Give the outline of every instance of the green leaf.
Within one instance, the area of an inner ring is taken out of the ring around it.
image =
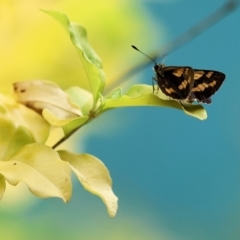
[[[62,128],[64,132],[65,136],[72,132],[74,130],[79,128],[86,123],[89,119],[89,117],[85,116],[86,117],[82,117],[80,118],[74,119],[68,124],[63,126]]]
[[[5,146],[7,146],[2,153],[4,153],[4,154],[1,159],[2,160],[7,160],[26,144],[33,143],[35,142],[29,130],[23,127],[24,126],[19,126],[18,128],[14,128],[14,130],[10,127],[7,129],[11,131],[8,132],[8,135],[4,140],[1,136],[1,140],[0,142],[2,146],[0,147],[1,149]],[[1,129],[3,126],[5,125],[1,125]],[[1,121],[0,124],[4,122],[2,121]]]
[[[61,160],[57,152],[56,152],[51,148],[41,144],[34,143],[26,145],[8,161],[0,161],[0,172],[4,177],[10,184],[15,186],[21,181],[25,182],[28,186],[30,191],[35,195],[39,197],[57,197],[62,198],[64,202],[68,201],[71,197],[72,187],[70,175],[70,167],[68,163]]]
[[[102,64],[100,59],[94,51],[88,42],[87,37],[87,33],[85,29],[81,25],[74,23],[70,22],[68,18],[65,14],[59,12],[42,10],[42,11],[51,16],[60,23],[70,37],[72,42],[76,48],[84,67],[87,74],[88,78],[92,91],[94,102],[94,106],[97,102],[99,97],[99,92],[102,93],[105,83],[105,75],[102,69]]]
[[[121,88],[117,88],[113,90],[110,95],[105,98],[110,99],[118,100],[122,95],[122,89]]]
[[[89,118],[88,116],[79,117],[75,118],[63,119],[59,118],[52,113],[52,112],[47,109],[44,109],[42,113],[43,117],[53,126],[58,127],[62,127],[63,130],[65,135],[66,135],[75,129],[80,127],[81,126],[85,123],[86,123]]]
[[[8,159],[6,158],[11,154],[9,152],[13,153],[13,149],[8,145],[11,145],[11,141],[15,142],[15,138],[14,137],[16,130],[16,128],[12,122],[2,116],[0,118],[0,133],[1,131],[0,138],[0,160]],[[16,150],[18,150],[17,148]]]
[[[89,116],[89,114],[93,106],[93,99],[92,94],[84,89],[83,89],[79,87],[75,86],[66,90],[66,92],[69,96],[71,102],[73,103],[80,108],[84,116]]]
[[[114,217],[118,208],[117,203],[118,199],[115,195],[112,190],[112,181],[109,172],[105,166],[100,160],[93,156],[88,154],[81,154],[77,155],[66,151],[59,151],[60,158],[69,163],[77,176],[79,180],[85,189],[92,193],[98,195],[102,199],[106,206],[109,214],[112,217]]]
[[[35,140],[32,134],[31,130],[34,131],[35,130],[27,128],[24,126],[18,126],[18,124],[13,122],[11,118],[11,114],[10,113],[6,111],[5,113],[0,114],[0,160],[7,160],[24,145],[29,143],[33,143],[36,141]],[[16,116],[19,115],[18,120],[19,120],[24,117],[21,115],[21,111],[19,111],[19,108],[14,109],[10,109]],[[32,111],[32,110],[23,108],[26,112],[27,113],[32,112],[30,113],[37,114]],[[36,119],[36,122],[39,116],[38,114],[36,115],[38,115]],[[43,131],[46,130],[43,126]],[[29,121],[32,118],[28,118]],[[24,121],[23,124],[25,123]],[[34,125],[33,123],[32,126]]]
[[[150,106],[167,107],[174,108],[179,110],[183,110],[186,114],[199,119],[203,120],[207,118],[207,114],[205,110],[202,106],[202,105],[187,104],[183,103],[187,107],[183,107],[179,102],[172,100],[164,100],[162,99],[158,96],[152,93],[154,91],[153,90],[152,86],[146,85],[133,85],[129,90],[126,95],[123,95],[119,98],[106,98],[102,107],[101,108],[101,112],[102,112],[115,108],[121,107],[144,106]]]
[[[0,200],[1,200],[5,191],[6,187],[6,182],[4,176],[0,174]]]

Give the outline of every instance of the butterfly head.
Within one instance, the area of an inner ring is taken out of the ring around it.
[[[154,72],[161,72],[162,70],[165,66],[164,64],[155,64],[153,68]]]

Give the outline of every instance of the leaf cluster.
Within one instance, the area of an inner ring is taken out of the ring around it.
[[[206,112],[202,106],[189,104],[184,106],[173,100],[165,99],[160,94],[153,94],[153,87],[149,85],[134,85],[123,95],[121,88],[116,88],[107,96],[103,95],[105,83],[105,75],[102,68],[102,62],[88,42],[86,29],[78,24],[70,22],[66,15],[58,12],[41,10],[59,22],[69,36],[73,45],[76,49],[84,67],[91,89],[91,93],[77,86],[71,87],[65,91],[52,82],[37,80],[14,83],[14,89],[15,99],[9,96],[0,95],[0,199],[3,195],[6,187],[6,181],[14,186],[23,180],[33,194],[39,197],[58,197],[67,202],[71,197],[72,191],[71,172],[74,172],[84,188],[102,199],[106,206],[110,216],[115,216],[117,209],[117,199],[112,189],[112,181],[108,169],[98,158],[89,154],[77,154],[64,150],[55,150],[58,146],[83,126],[109,110],[121,107],[149,106],[174,108],[183,111],[187,114],[202,120],[207,118]],[[62,129],[63,136],[50,146],[46,142],[54,129]]]

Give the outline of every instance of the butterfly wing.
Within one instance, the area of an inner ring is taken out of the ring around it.
[[[194,85],[192,89],[192,94],[198,102],[211,103],[211,99],[210,97],[219,89],[223,82],[225,78],[225,74],[221,72],[209,70],[195,70],[194,68]]]
[[[162,65],[156,65],[154,69],[155,69],[158,84],[163,93],[168,96],[174,99],[181,100],[187,99],[194,85],[194,72],[192,68],[190,67],[173,67],[175,66],[162,67]]]

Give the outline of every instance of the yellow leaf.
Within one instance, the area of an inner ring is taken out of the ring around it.
[[[29,190],[34,194],[39,197],[57,197],[62,198],[65,202],[69,200],[71,196],[72,188],[71,180],[70,175],[70,168],[69,164],[61,160],[57,152],[42,144],[35,143],[26,145],[19,151],[8,161],[0,161],[0,172],[8,182],[12,185],[16,185],[21,181],[25,182],[28,186]]]
[[[48,109],[56,115],[61,118],[70,118],[75,117],[82,116],[82,113],[78,107],[70,103],[68,95],[62,90],[59,86],[52,82],[40,80],[31,80],[33,81],[18,82],[14,84],[14,91],[18,101],[23,104],[31,108],[40,113],[41,113],[44,108]]]
[[[5,122],[9,122],[8,124],[9,126],[4,129],[4,131],[11,133],[11,128],[17,128],[20,126],[25,127],[23,128],[28,129],[35,141],[41,143],[45,142],[49,134],[50,128],[50,126],[44,118],[43,118],[37,113],[21,104],[17,103],[13,98],[0,94],[0,106],[1,104],[0,118]],[[3,126],[1,122],[1,133],[3,132]]]
[[[117,211],[118,206],[117,203],[118,199],[115,195],[112,190],[112,181],[108,170],[104,164],[97,158],[91,155],[87,154],[81,154],[77,155],[66,151],[59,151],[60,158],[64,160],[68,161],[79,180],[85,189],[94,194],[98,195],[103,201],[107,208],[108,212],[111,217],[114,217]]]

